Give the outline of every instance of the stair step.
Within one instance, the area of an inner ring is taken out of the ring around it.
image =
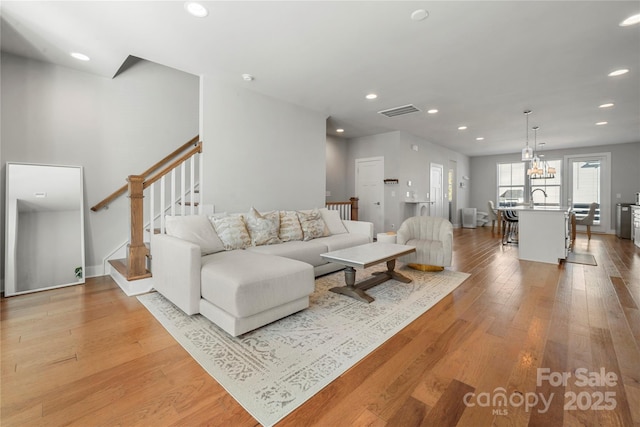
[[[114,260],[108,260],[109,264],[113,266],[122,276],[126,278],[130,281],[143,279],[147,278],[152,277],[151,271],[147,270],[144,274],[137,276],[132,277],[128,277],[127,272],[127,259],[116,259]]]

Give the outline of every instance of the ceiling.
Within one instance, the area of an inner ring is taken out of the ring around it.
[[[528,127],[539,126],[538,141],[546,143],[545,150],[636,142],[640,142],[640,24],[621,28],[618,23],[640,11],[639,1],[282,1],[255,1],[203,2],[210,15],[198,19],[186,13],[183,1],[3,1],[1,5],[2,19],[1,50],[112,78],[130,55],[199,75],[205,74],[327,115],[327,133],[348,138],[402,130],[470,156],[518,152],[525,144],[525,110],[532,110]],[[380,115],[378,111],[411,104],[421,111],[391,118]],[[412,21],[411,13],[420,8],[430,13],[423,21]],[[74,50],[92,57],[90,62],[77,61],[68,55]],[[608,73],[621,67],[631,70],[625,75],[608,78]],[[240,75],[249,73],[256,78],[246,83]],[[379,95],[375,100],[364,99],[369,92]],[[598,106],[611,102],[615,106],[605,109]],[[436,115],[425,112],[435,107]]]

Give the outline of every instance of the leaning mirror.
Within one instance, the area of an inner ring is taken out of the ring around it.
[[[6,174],[5,295],[8,296],[65,286],[84,283],[85,260],[84,251],[83,176],[82,167],[11,163],[7,163]]]

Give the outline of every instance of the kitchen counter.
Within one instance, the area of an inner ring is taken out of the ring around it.
[[[506,208],[499,208],[500,211],[509,210],[518,212],[518,243],[519,259],[531,261],[550,263],[556,263],[567,258],[570,243],[569,222],[571,211],[571,207],[561,206],[517,206]]]
[[[571,207],[565,206],[533,206],[533,207],[525,205],[518,205],[520,206],[508,207],[502,207],[498,209],[502,211],[506,210],[521,211],[530,211],[551,212],[569,212],[571,209]]]

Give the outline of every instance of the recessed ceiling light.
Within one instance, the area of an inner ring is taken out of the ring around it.
[[[428,11],[427,11],[423,9],[419,9],[414,11],[411,15],[411,19],[415,21],[421,21],[427,18],[429,15]]]
[[[365,98],[369,100],[372,100],[377,98],[377,94],[371,93],[369,94],[367,94]]]
[[[621,26],[628,26],[640,23],[640,14],[636,14],[636,15],[631,16],[626,19],[619,24]]]
[[[467,128],[467,126],[460,126],[459,125],[458,130],[466,130]]]
[[[597,122],[596,125],[599,126],[608,124],[608,122],[606,121],[600,121],[602,122]]]
[[[476,139],[477,141],[481,141],[485,139],[484,137],[477,137]]]
[[[204,6],[199,3],[195,2],[186,2],[184,6],[187,12],[196,17],[203,18],[201,17],[205,17],[208,15],[208,11]]]
[[[627,73],[630,71],[627,69],[618,69],[620,70],[616,70],[608,74],[608,76],[614,77],[612,76],[619,76]]]
[[[612,103],[606,103],[601,105],[600,104],[599,108],[609,108],[615,105]]]
[[[438,113],[438,110],[436,109],[431,109],[426,112],[429,114],[433,114]]]
[[[242,77],[244,81],[253,81],[255,77],[250,74],[244,73],[246,74],[242,74]]]
[[[47,194],[46,192],[38,192],[34,193],[34,195],[36,198],[46,198]]]
[[[336,129],[336,132],[341,133],[345,132],[344,131],[344,129],[340,128]]]
[[[73,58],[83,61],[90,61],[90,57],[84,54],[76,52],[74,52],[70,54]]]

